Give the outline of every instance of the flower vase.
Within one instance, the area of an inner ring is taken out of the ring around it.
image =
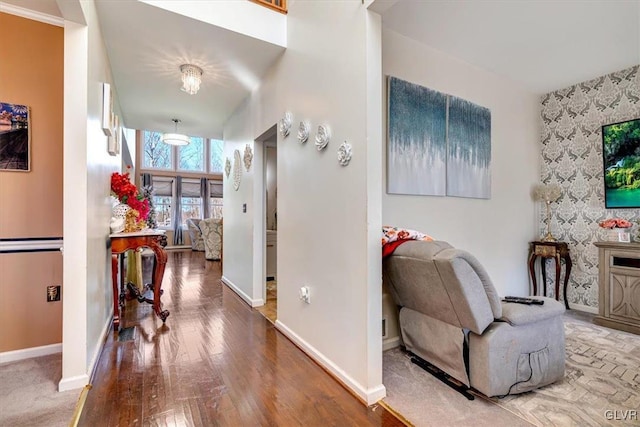
[[[112,210],[112,215],[115,219],[116,218],[126,219],[127,212],[131,210],[131,208],[128,204],[118,203]]]

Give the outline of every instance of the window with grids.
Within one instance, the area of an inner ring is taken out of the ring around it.
[[[222,218],[223,212],[223,185],[222,181],[218,180],[209,180],[209,209],[210,217],[215,218]]]
[[[173,186],[173,178],[157,177],[152,177],[152,184],[154,191],[153,201],[156,214],[156,221],[159,228],[171,228],[172,224],[172,216]]]
[[[207,139],[200,137],[191,137],[191,143],[185,146],[173,147],[162,142],[162,133],[145,130],[141,132],[141,145],[142,163],[141,170],[154,170],[173,171],[177,173],[181,171],[193,173],[212,174],[222,174],[224,166],[223,151],[223,140]]]
[[[182,224],[185,224],[187,219],[192,218],[197,219],[202,217],[202,201],[200,189],[201,184],[199,180],[182,179],[181,215]]]

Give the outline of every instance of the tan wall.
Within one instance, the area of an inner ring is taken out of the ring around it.
[[[15,238],[62,237],[63,109],[63,28],[57,27],[0,12],[0,29],[15,42],[4,43],[0,53],[0,101],[25,105],[31,107],[31,172],[0,171],[0,239]],[[46,285],[62,284],[62,261],[60,253],[35,252],[16,254],[0,254],[0,324],[8,325],[0,335],[0,352],[39,346],[61,342],[62,302],[46,303]]]

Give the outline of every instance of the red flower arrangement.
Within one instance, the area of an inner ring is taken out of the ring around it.
[[[606,229],[623,228],[628,228],[632,227],[632,223],[630,221],[620,218],[610,218],[599,222],[599,226]]]
[[[115,172],[111,175],[111,192],[121,203],[126,204],[139,213],[138,221],[146,221],[148,217],[150,208],[149,204],[149,200],[139,193],[137,187],[130,181],[129,172],[122,174]]]

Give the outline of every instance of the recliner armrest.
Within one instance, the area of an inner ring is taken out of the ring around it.
[[[545,297],[534,297],[537,299],[545,301],[543,305],[530,305],[515,303],[502,302],[502,316],[497,320],[506,322],[514,326],[524,325],[536,322],[553,317],[561,315],[565,312],[564,305],[553,299]]]

